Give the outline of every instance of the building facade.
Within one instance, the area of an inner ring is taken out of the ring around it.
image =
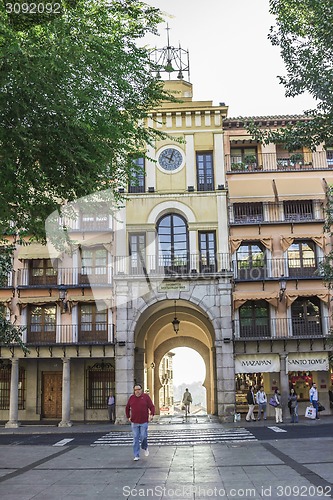
[[[309,390],[313,381],[317,383],[321,401],[329,409],[328,391],[332,381],[329,369],[327,338],[331,325],[331,303],[329,291],[324,285],[320,268],[323,258],[331,249],[331,239],[324,231],[324,224],[327,186],[332,183],[332,150],[322,145],[314,152],[304,149],[290,153],[280,144],[261,145],[246,132],[244,124],[248,119],[225,119],[223,125],[226,174],[228,186],[229,207],[230,249],[234,272],[233,306],[236,400],[238,411],[247,409],[245,395],[249,385],[263,385],[270,396],[278,386],[285,396],[293,385],[299,397],[301,415],[309,399]],[[259,128],[277,129],[302,117],[252,117]]]
[[[305,150],[289,153],[280,145],[261,146],[245,131],[243,119],[228,119],[226,105],[214,106],[211,101],[194,101],[192,85],[181,79],[167,81],[166,86],[182,102],[166,103],[150,113],[146,125],[168,133],[169,137],[149,146],[146,156],[135,158],[136,169],[125,195],[124,206],[112,215],[107,201],[72,205],[76,215],[65,222],[72,242],[66,252],[36,244],[18,247],[13,254],[13,270],[0,287],[0,303],[12,321],[25,327],[24,339],[30,351],[25,353],[16,345],[0,346],[0,420],[14,428],[22,421],[52,420],[69,427],[74,421],[99,421],[107,419],[107,397],[111,390],[116,394],[116,422],[125,423],[125,406],[135,381],[144,383],[161,415],[172,403],[169,368],[161,365],[164,356],[176,347],[191,347],[202,356],[206,369],[207,412],[231,420],[235,411],[245,411],[245,394],[250,384],[264,384],[268,395],[278,386],[285,395],[293,384],[305,406],[310,382],[317,381],[322,403],[328,408],[328,390],[331,383],[326,339],[330,328],[330,296],[321,279],[320,263],[331,248],[331,241],[323,231],[326,188],[333,180],[333,154],[322,146],[315,153]],[[255,119],[259,126],[280,127],[297,117],[266,117]]]

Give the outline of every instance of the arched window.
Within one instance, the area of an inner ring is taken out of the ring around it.
[[[188,272],[189,266],[188,237],[188,230],[186,222],[179,214],[170,214],[165,216],[164,216],[159,220],[157,225],[158,241],[158,259],[159,267],[163,267],[166,274],[175,273]]]
[[[289,277],[296,278],[301,277],[305,278],[308,277],[312,277],[316,275],[316,263],[315,244],[311,241],[304,240],[295,242],[288,247],[288,257]]]
[[[264,300],[259,300],[257,301],[248,301],[240,307],[239,311],[240,325],[240,337],[271,337],[270,327],[269,304]]]
[[[322,330],[320,308],[320,299],[314,296],[305,298],[300,297],[295,300],[291,306],[293,334],[295,336],[309,336],[322,335]]]
[[[243,242],[238,249],[236,254],[237,262],[237,278],[243,280],[260,280],[266,277],[266,262],[265,251],[259,243],[255,242]]]

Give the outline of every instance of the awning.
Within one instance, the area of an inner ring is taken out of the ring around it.
[[[24,308],[29,304],[36,305],[40,305],[51,304],[56,305],[57,301],[59,301],[60,300],[56,297],[23,297],[25,298],[21,298],[18,300],[18,304],[22,310]]]
[[[304,291],[306,290],[297,290],[294,292],[288,292],[285,294],[287,307],[288,307],[299,297],[310,297],[314,296],[319,298],[321,300],[327,305],[328,305],[330,297],[328,292],[320,293],[316,293],[316,290]]]
[[[232,135],[234,136],[229,136],[229,138],[230,142],[235,143],[253,143],[251,142],[257,143],[257,141],[255,139],[248,135]]]
[[[18,259],[22,260],[33,259],[50,259],[59,258],[61,254],[61,251],[56,249],[50,244],[45,245],[34,243],[33,243],[23,246],[19,249]]]
[[[2,305],[9,309],[10,311],[12,310],[11,305],[12,298],[0,298],[0,305]]]
[[[275,183],[279,200],[300,199],[318,199],[325,200],[325,192],[322,183],[321,179],[313,177],[310,178],[299,176],[296,181],[292,178],[276,178]]]
[[[272,249],[272,237],[266,237],[258,236],[259,235],[252,237],[246,237],[242,238],[236,237],[230,237],[230,243],[231,253],[233,253],[239,248],[243,241],[258,241],[262,243],[267,249],[271,251]]]
[[[302,353],[298,352],[296,353],[289,353],[286,360],[287,372],[300,371],[328,371],[329,367],[328,352],[320,352]]]
[[[235,355],[235,373],[247,373],[280,372],[280,358],[278,354],[251,354],[247,355]]]
[[[67,302],[72,304],[71,305],[73,306],[79,303],[96,303],[99,307],[103,301],[106,307],[112,307],[112,303],[113,299],[109,296],[105,296],[105,292],[103,296],[99,296],[98,290],[97,292],[96,290],[96,294],[87,296],[85,295],[67,295]],[[100,291],[101,294],[103,294],[103,291]]]
[[[67,301],[76,302],[76,303],[81,302],[95,302],[95,300],[94,296],[76,295],[67,295]]]
[[[251,292],[234,292],[233,295],[234,309],[236,309],[243,305],[246,301],[253,300],[251,301],[265,300],[275,307],[279,306],[278,305],[278,291],[274,292],[256,291]]]
[[[71,241],[71,245],[72,249],[79,248],[83,249],[85,248],[100,247],[104,247],[108,251],[112,250],[111,249],[113,238],[113,232],[108,232],[106,233],[99,233],[94,235],[94,236],[75,239],[75,238]]]
[[[324,249],[325,245],[325,239],[324,235],[316,235],[312,236],[308,234],[306,235],[301,235],[285,236],[281,236],[281,246],[283,251],[286,251],[294,241],[295,239],[300,240],[307,240],[312,239],[320,248]]]
[[[275,201],[275,195],[273,189],[273,184],[271,179],[260,177],[255,176],[255,179],[249,178],[253,176],[245,179],[243,175],[241,179],[229,179],[228,184],[229,197],[232,202],[238,201],[247,202],[251,200],[254,201]]]

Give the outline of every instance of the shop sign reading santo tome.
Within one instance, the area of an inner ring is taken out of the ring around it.
[[[287,359],[287,372],[308,371],[327,371],[329,367],[328,356],[328,352],[314,352],[310,353],[289,353]]]

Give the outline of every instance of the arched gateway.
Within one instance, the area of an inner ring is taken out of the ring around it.
[[[159,413],[159,391],[162,386],[158,369],[163,356],[172,349],[178,347],[189,347],[197,351],[203,358],[206,370],[204,385],[207,396],[207,413],[218,415],[222,419],[228,419],[234,411],[234,365],[231,329],[230,279],[220,277],[219,286],[206,283],[188,285],[188,291],[175,291],[157,294],[152,297],[142,297],[135,301],[128,301],[123,307],[123,312],[118,315],[117,322],[116,371],[117,415],[118,423],[123,421],[123,408],[132,391],[133,381],[145,382],[145,390],[148,390],[156,406],[156,413]],[[172,322],[175,316],[175,305],[176,304],[177,318],[180,322],[179,332],[175,333]],[[127,321],[120,319],[127,317]]]

